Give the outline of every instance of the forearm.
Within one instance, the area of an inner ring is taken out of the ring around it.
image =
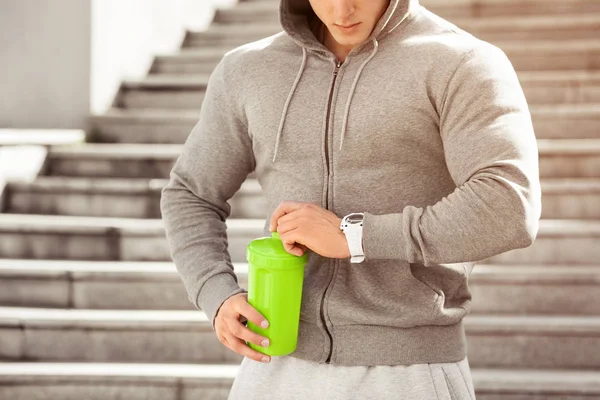
[[[529,187],[513,185],[502,179],[488,174],[483,175],[467,182],[452,193],[432,206],[421,208],[410,206],[404,208],[403,212],[380,215],[365,213],[363,243],[366,259],[401,259],[413,263],[422,263],[427,266],[440,264],[478,261],[512,249],[527,247],[532,243],[537,233],[541,206],[539,188],[535,183]]]
[[[227,239],[226,226],[223,216],[229,213],[223,210],[219,211],[215,206],[197,197],[188,191],[172,183],[163,190],[161,198],[161,211],[167,239],[171,250],[171,255],[188,294],[189,299],[198,309],[202,309],[210,320],[214,322],[214,317],[218,309],[224,300],[232,295],[245,291],[238,283],[227,247]]]

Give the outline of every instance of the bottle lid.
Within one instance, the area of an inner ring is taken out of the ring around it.
[[[255,239],[248,244],[246,251],[246,257],[249,263],[256,265],[267,266],[275,268],[295,268],[304,266],[308,258],[308,250],[302,256],[298,256],[291,254],[286,251],[280,238],[278,232],[272,232],[270,237],[263,237]]]

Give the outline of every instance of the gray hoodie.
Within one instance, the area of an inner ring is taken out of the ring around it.
[[[503,51],[442,19],[413,0],[392,0],[367,40],[353,49],[342,64],[315,36],[318,21],[307,0],[281,0],[280,9],[281,33],[239,47],[225,54],[211,75],[198,121],[191,132],[162,192],[161,209],[172,256],[192,302],[212,320],[225,299],[241,292],[227,248],[226,221],[230,214],[229,200],[253,170],[260,183],[270,215],[283,200],[312,202],[342,217],[352,212],[364,212],[363,242],[365,262],[353,264],[347,259],[328,259],[309,250],[303,289],[298,344],[292,357],[347,366],[455,362],[467,356],[463,318],[470,312],[471,296],[467,280],[475,262],[509,250],[529,246],[537,235],[541,206],[537,146],[527,102],[512,65]],[[267,216],[263,234],[270,237]]]

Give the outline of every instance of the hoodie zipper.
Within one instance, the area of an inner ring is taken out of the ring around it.
[[[333,82],[331,86],[328,104],[326,121],[325,140],[325,151],[327,172],[326,193],[326,209],[329,209],[329,182],[330,168],[329,164],[328,135],[331,106],[333,92],[339,69],[343,62],[337,61],[333,74],[334,76]],[[335,259],[334,262],[334,270],[328,282],[322,297],[320,309],[322,321],[330,340],[329,352],[326,363],[329,363],[331,359],[333,347],[333,338],[327,327],[324,310],[324,301],[336,271],[335,270]]]

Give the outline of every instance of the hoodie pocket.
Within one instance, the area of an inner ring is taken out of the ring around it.
[[[399,260],[374,260],[353,264],[346,260],[339,259],[339,264],[326,300],[327,314],[333,325],[349,325],[358,324],[394,326],[404,328],[422,325],[431,325],[436,319],[439,314],[439,308],[443,298],[438,292],[413,276],[409,263]]]

